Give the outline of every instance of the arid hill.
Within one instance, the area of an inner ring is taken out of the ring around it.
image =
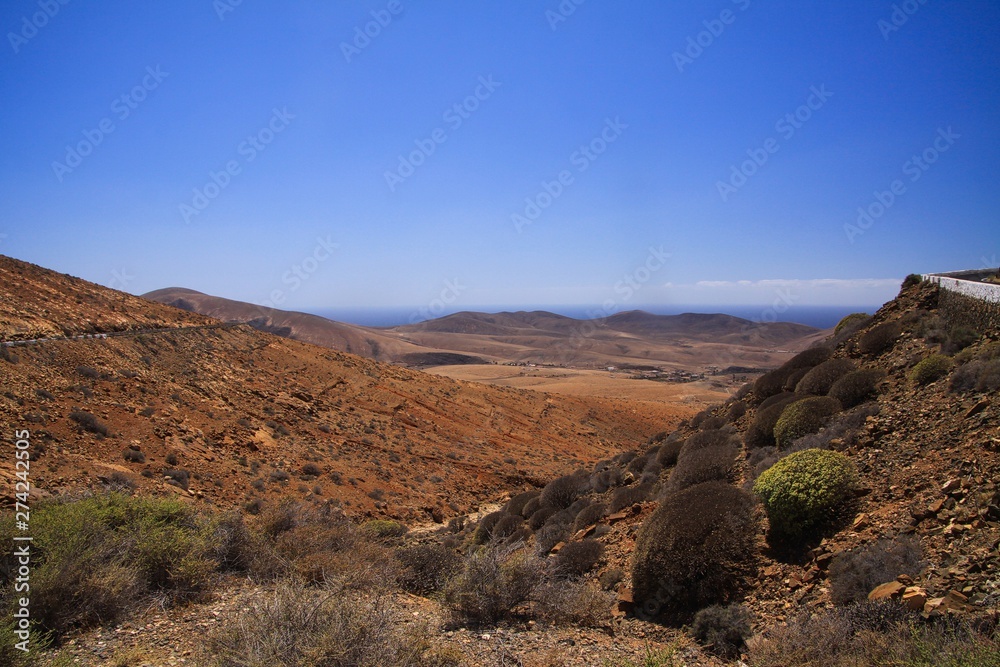
[[[26,428],[43,453],[33,466],[33,486],[43,495],[125,484],[156,492],[175,493],[225,507],[276,497],[338,502],[351,514],[392,516],[412,521],[463,514],[512,485],[537,480],[614,453],[690,413],[691,407],[576,399],[454,381],[234,325],[134,297],[8,258],[0,258],[0,340],[9,341],[114,332],[107,337],[58,339],[1,347],[0,376],[5,391],[0,400],[0,420],[7,429]],[[8,481],[14,469],[5,463],[0,473]]]
[[[212,296],[181,288],[170,288],[147,293],[146,298],[226,321],[246,322],[262,330],[383,361],[424,367],[454,363],[455,358],[441,355],[459,355],[460,363],[495,362],[529,362],[586,368],[601,368],[610,365],[654,365],[694,371],[710,366],[737,366],[767,368],[781,363],[791,352],[802,349],[825,335],[815,328],[791,323],[760,323],[721,314],[656,315],[641,311],[620,312],[605,318],[582,320],[543,311],[488,313],[462,312],[415,324],[381,328],[344,324],[309,314],[283,311]]]

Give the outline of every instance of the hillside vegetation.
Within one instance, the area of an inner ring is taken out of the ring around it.
[[[484,514],[455,516],[446,524],[348,516],[336,505],[272,494],[229,514],[123,489],[50,500],[38,508],[39,630],[54,642],[46,661],[100,657],[91,664],[161,664],[165,654],[207,665],[711,665],[743,663],[761,667],[785,665],[999,665],[1000,525],[1000,332],[972,330],[947,321],[933,285],[909,281],[899,296],[872,316],[847,317],[831,338],[764,375],[725,402],[621,451],[557,477],[512,479],[501,502]],[[155,602],[165,607],[140,629],[122,620]],[[98,415],[77,425],[89,435],[104,422],[114,434],[117,420]],[[184,637],[191,626],[205,629],[206,645]],[[75,520],[82,512],[94,517],[85,527]]]

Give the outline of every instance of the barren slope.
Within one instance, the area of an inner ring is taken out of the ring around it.
[[[0,340],[38,331],[58,331],[63,323],[93,322],[105,329],[175,325],[177,329],[101,339],[55,340],[6,348],[11,360],[0,360],[0,423],[4,429],[27,428],[46,451],[33,467],[33,482],[42,494],[105,486],[116,472],[145,489],[175,493],[226,506],[266,497],[287,496],[342,503],[350,513],[383,514],[414,521],[463,513],[503,489],[548,477],[623,449],[692,411],[680,406],[674,416],[623,402],[550,397],[539,393],[449,380],[275,336],[243,325],[199,328],[214,321],[4,258],[2,265],[8,277],[0,304]],[[91,413],[109,431],[107,436],[88,430],[70,417],[75,412]],[[188,492],[163,478],[172,469],[190,474]],[[0,470],[5,479],[13,473],[9,460]],[[116,307],[113,317],[101,314],[110,303]],[[125,454],[131,445],[139,454]]]

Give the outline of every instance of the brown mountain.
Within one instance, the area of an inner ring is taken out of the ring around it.
[[[544,311],[487,313],[461,312],[416,324],[382,328],[342,324],[318,316],[262,307],[181,288],[169,288],[148,293],[143,297],[228,321],[246,322],[261,330],[385,361],[420,366],[497,362],[531,362],[599,369],[608,365],[661,365],[697,371],[706,366],[775,366],[787,357],[787,352],[806,347],[825,335],[815,328],[791,323],[759,323],[723,314],[656,315],[641,311],[622,312],[602,319],[580,320]]]
[[[461,514],[512,485],[549,477],[609,455],[690,413],[692,408],[549,396],[540,393],[455,381],[278,336],[243,324],[227,323],[121,293],[9,258],[0,257],[0,341],[22,341],[0,347],[0,421],[8,428],[28,429],[41,456],[32,465],[33,486],[41,494],[65,493],[115,484],[133,485],[150,492],[175,493],[225,507],[271,497],[338,502],[351,514],[382,514],[410,520]],[[0,476],[10,482],[14,468],[3,466]]]

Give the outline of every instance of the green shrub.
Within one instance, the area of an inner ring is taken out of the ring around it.
[[[685,440],[680,456],[693,451],[706,448],[732,444],[735,440],[733,433],[729,430],[715,429],[711,429],[693,434]]]
[[[794,392],[801,381],[807,374],[811,372],[812,368],[799,368],[794,370],[786,376],[782,389],[783,392]]]
[[[900,575],[918,576],[926,564],[922,559],[922,552],[919,541],[913,537],[901,537],[894,539],[882,539],[868,545],[839,554],[832,562],[829,569],[829,580],[831,587],[831,601],[841,605],[866,600],[869,593],[878,585],[893,581]]]
[[[855,365],[850,359],[836,358],[825,361],[809,370],[799,382],[795,388],[795,393],[812,394],[818,396],[827,395],[834,383],[845,375],[855,370]]]
[[[792,394],[788,394],[784,399],[765,408],[758,408],[754,418],[744,436],[745,444],[748,449],[771,446],[775,446],[774,429],[785,408],[804,397]]]
[[[888,322],[879,325],[871,329],[863,335],[861,337],[858,344],[859,349],[863,354],[870,355],[878,355],[892,348],[902,332],[902,326],[897,322]]]
[[[834,332],[835,335],[839,335],[845,331],[853,329],[855,330],[860,326],[867,322],[870,318],[869,314],[860,312],[850,314],[841,319],[836,326]]]
[[[536,531],[543,527],[551,517],[559,511],[554,508],[550,507],[541,507],[529,517],[528,524],[531,530]],[[486,539],[480,540],[479,533],[479,528],[477,527],[475,543],[480,544],[485,543],[488,539],[489,532],[492,531],[492,526],[488,526],[488,531],[486,531]],[[488,517],[487,516],[480,523],[481,528]],[[498,515],[493,522],[493,526],[500,518]]]
[[[877,395],[878,384],[885,376],[885,372],[879,369],[859,369],[846,374],[835,382],[830,388],[828,396],[839,401],[845,409],[852,408],[873,398]]]
[[[901,285],[901,289],[905,289],[916,286],[921,284],[923,280],[922,276],[918,274],[908,274],[905,278]]]
[[[942,378],[951,370],[953,363],[949,357],[939,354],[931,354],[916,364],[912,369],[909,377],[912,382],[917,385],[925,385]]]
[[[520,513],[523,518],[528,519],[541,508],[540,500],[537,496],[527,501],[523,507]]]
[[[776,445],[780,448],[786,447],[798,438],[819,431],[829,418],[841,410],[841,404],[831,397],[820,396],[803,399],[785,407],[775,425],[774,434]]]
[[[490,539],[502,539],[507,538],[515,534],[524,524],[524,520],[520,515],[504,514],[495,525],[492,531]]]
[[[448,582],[443,591],[442,602],[459,621],[474,624],[492,624],[510,615],[516,606],[529,598],[542,579],[545,564],[525,549],[512,546],[494,546],[477,549],[467,556],[460,571]]]
[[[980,337],[980,333],[968,327],[957,326],[950,329],[944,342],[941,350],[950,357],[974,344]]]
[[[729,423],[733,423],[747,413],[747,404],[741,400],[736,400],[728,408],[726,412],[726,421]]]
[[[711,652],[724,658],[731,659],[738,657],[752,631],[750,612],[740,604],[712,605],[701,610],[695,615],[691,627],[691,635]]]
[[[397,521],[382,519],[374,519],[366,522],[361,526],[362,530],[376,539],[393,539],[401,537],[408,532],[408,528],[403,524]]]
[[[822,526],[834,512],[851,499],[858,485],[857,471],[849,458],[840,453],[826,450],[811,449],[789,454],[759,476],[752,489],[761,499],[770,523],[772,534],[780,539],[807,537],[813,530]]]
[[[112,493],[68,502],[43,502],[32,509],[33,569],[31,584],[32,619],[45,629],[60,633],[72,628],[114,622],[154,593],[168,600],[198,596],[221,563],[213,558],[218,537],[212,525],[179,501],[141,498]],[[0,527],[3,537],[9,537],[13,530],[13,521],[5,521]],[[8,553],[2,566],[10,566],[12,556]]]
[[[756,556],[758,526],[753,499],[743,491],[723,482],[706,482],[667,496],[643,524],[636,539],[632,579],[635,598],[643,615],[649,617],[663,616],[672,620],[688,620],[695,611],[711,604],[728,602],[739,590],[751,572]]]

